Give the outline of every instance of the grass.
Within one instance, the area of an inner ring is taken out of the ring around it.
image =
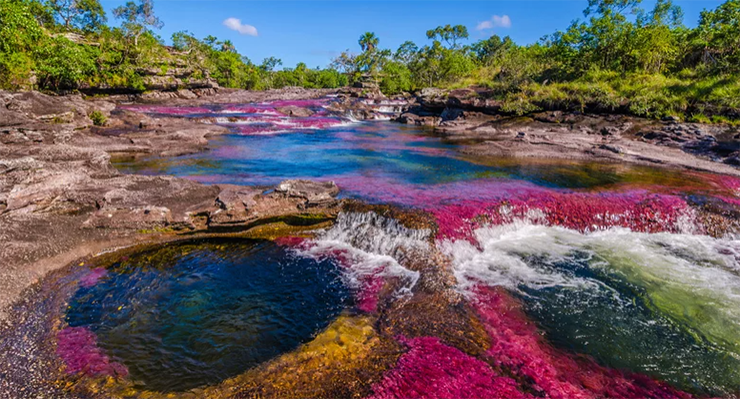
[[[659,118],[675,116],[685,120],[701,121],[705,123],[724,123],[735,124],[740,122],[740,76],[703,76],[687,69],[672,76],[657,74],[626,74],[598,71],[592,72],[572,81],[560,82],[509,84],[493,80],[479,81],[468,79],[457,83],[453,87],[462,87],[468,85],[483,85],[493,90],[494,98],[502,102],[502,111],[513,114],[522,115],[545,110],[559,110],[604,113],[621,113],[650,118]]]

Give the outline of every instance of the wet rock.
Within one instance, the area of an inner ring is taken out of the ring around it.
[[[280,193],[288,197],[304,199],[307,207],[322,205],[333,202],[335,198],[339,193],[339,189],[333,181],[327,182],[316,182],[308,180],[287,180],[282,182],[275,188],[275,192]]]
[[[444,108],[446,109],[442,112],[441,117],[442,121],[446,121],[455,120],[464,117],[464,113],[465,114],[463,110],[458,108]]]
[[[735,152],[723,160],[723,163],[734,166],[740,166],[740,152]]]
[[[417,114],[408,112],[401,115],[397,120],[398,122],[411,125],[420,126],[434,127],[439,125],[442,121],[442,117],[430,116],[421,116]]]
[[[314,113],[313,111],[307,108],[297,107],[299,106],[289,105],[291,106],[277,107],[276,106],[276,110],[284,115],[294,117],[311,117]]]

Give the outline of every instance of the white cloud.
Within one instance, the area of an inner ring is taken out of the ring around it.
[[[476,26],[476,30],[480,31],[485,30],[491,29],[499,27],[504,28],[511,28],[511,18],[507,15],[500,16],[494,15],[491,19],[481,22]]]
[[[242,24],[241,20],[233,17],[227,19],[223,21],[223,25],[224,25],[230,29],[238,32],[241,34],[253,36],[258,36],[258,32],[255,26],[246,24]]]

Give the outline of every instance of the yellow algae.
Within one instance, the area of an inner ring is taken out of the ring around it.
[[[384,372],[393,366],[404,349],[394,341],[380,337],[373,327],[374,318],[343,315],[339,317],[312,341],[289,353],[214,386],[182,392],[157,392],[137,389],[132,381],[109,378],[88,378],[66,385],[67,390],[88,394],[94,397],[156,399],[193,398],[304,398],[308,397],[339,398],[362,397],[370,393],[370,386],[381,378]]]

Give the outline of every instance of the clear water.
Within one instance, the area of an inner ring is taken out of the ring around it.
[[[141,388],[160,391],[183,390],[219,382],[291,350],[308,341],[318,332],[324,329],[349,303],[350,293],[334,263],[296,256],[270,241],[222,240],[169,245],[139,254],[110,266],[108,273],[90,287],[81,287],[70,301],[65,321],[72,327],[87,327],[97,335],[97,343],[109,356],[127,367],[130,377]]]
[[[367,197],[367,184],[427,186],[475,180],[514,180],[554,188],[588,188],[605,187],[624,182],[639,181],[643,182],[668,181],[678,185],[699,181],[665,170],[657,174],[655,169],[589,162],[561,162],[536,160],[492,159],[469,156],[460,151],[461,146],[444,140],[425,130],[389,122],[367,123],[356,123],[314,130],[297,129],[290,132],[263,134],[234,134],[209,139],[210,150],[197,154],[173,158],[116,159],[114,165],[124,172],[144,174],[166,174],[186,177],[205,183],[221,183],[255,185],[274,185],[285,179],[300,178],[336,181],[346,193]]]
[[[710,203],[734,212],[740,202],[736,199],[739,185],[732,178],[616,164],[482,158],[465,155],[465,148],[424,130],[385,122],[359,123],[320,114],[314,125],[275,114],[273,108],[262,103],[258,108],[149,111],[195,117],[227,115],[232,119],[216,121],[232,128],[234,134],[212,139],[207,152],[176,158],[119,159],[115,165],[124,172],[177,175],[210,184],[225,183],[268,186],[293,177],[336,181],[345,196],[425,210],[435,217],[439,230],[431,241],[431,231],[413,231],[368,214],[342,214],[334,227],[316,239],[308,255],[342,251],[349,262],[342,274],[358,292],[379,276],[400,279],[397,296],[411,295],[420,273],[406,269],[397,255],[410,247],[423,252],[438,249],[450,259],[459,290],[474,303],[479,286],[504,287],[517,298],[551,344],[569,353],[590,356],[602,365],[655,377],[687,391],[701,394],[731,396],[740,390],[740,241],[732,237],[712,238],[706,235],[696,210]],[[118,329],[119,319],[101,324],[99,335]],[[79,310],[79,321],[96,314],[94,307]],[[109,290],[124,286],[128,280],[110,281]],[[121,345],[110,349],[122,357],[128,349]],[[200,380],[214,382],[232,371]],[[233,348],[254,345],[250,340],[234,344]],[[329,299],[342,304],[344,293]],[[321,113],[321,103],[311,103],[312,109]],[[316,288],[306,287],[311,296]],[[209,307],[197,311],[214,312]]]

